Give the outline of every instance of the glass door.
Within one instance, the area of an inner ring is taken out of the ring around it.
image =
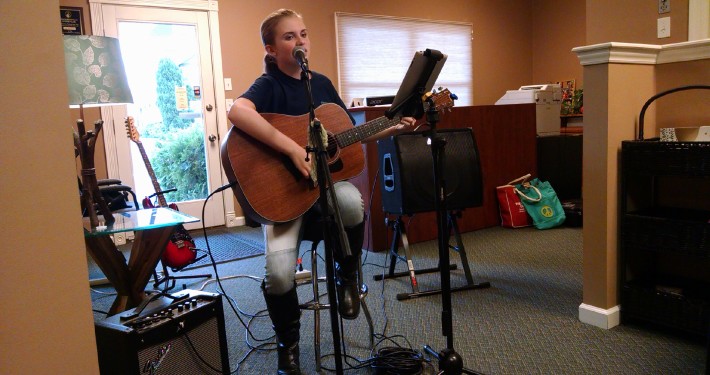
[[[206,12],[103,5],[102,10],[105,35],[119,38],[129,84],[135,102],[127,106],[125,118],[113,118],[116,125],[125,123],[128,133],[115,131],[119,179],[133,186],[139,198],[147,197],[148,205],[160,206],[166,203],[175,203],[181,212],[200,218],[204,200],[210,192],[221,185],[221,175],[213,77],[209,38],[208,20]],[[224,224],[224,203],[221,195],[215,195],[206,206],[205,225],[212,226]],[[157,189],[167,192],[162,200],[154,195]],[[196,228],[202,224],[192,224]]]

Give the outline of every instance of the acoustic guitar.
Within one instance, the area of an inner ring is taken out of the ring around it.
[[[288,157],[276,151],[232,125],[221,147],[221,156],[226,176],[232,185],[232,189],[246,216],[255,221],[264,224],[269,224],[292,221],[302,215],[315,203],[319,196],[319,190],[311,180],[303,178]],[[315,113],[327,133],[327,153],[328,167],[334,183],[360,175],[364,168],[364,153],[360,141],[399,123],[399,119],[389,119],[383,116],[358,126],[354,127],[347,113],[338,104],[328,103],[315,108]],[[262,115],[271,125],[299,144],[304,145],[304,159],[306,156],[305,147],[309,138],[309,114],[294,116],[267,113]],[[452,95],[447,88],[431,95],[435,108],[439,110],[453,107]]]
[[[165,265],[175,269],[180,269],[190,264],[195,261],[197,254],[194,241],[185,228],[180,224],[171,237],[162,254],[161,260]],[[134,124],[134,120],[132,116],[128,116],[125,121],[126,130],[129,138],[137,145],[155,190],[159,207],[167,207],[172,209],[178,211],[178,206],[174,203],[168,204],[156,176],[146,152],[140,139],[140,135]],[[156,207],[149,197],[145,197],[142,202],[144,208],[152,208]]]

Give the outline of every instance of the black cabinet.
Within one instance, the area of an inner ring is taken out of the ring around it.
[[[620,288],[622,323],[637,319],[701,336],[707,335],[710,314],[710,142],[624,141],[622,145],[621,160],[620,240]]]
[[[583,134],[560,134],[562,135],[541,136],[537,136],[538,177],[543,180],[548,180],[561,200],[580,199],[582,195],[582,149]]]

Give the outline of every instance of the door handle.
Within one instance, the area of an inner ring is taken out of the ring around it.
[[[207,112],[208,111],[212,111],[213,110],[213,106],[210,104],[209,103],[206,107]]]
[[[212,134],[208,136],[208,140],[211,142],[215,142],[217,138],[214,134]]]

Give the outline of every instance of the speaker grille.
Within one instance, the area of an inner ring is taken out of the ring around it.
[[[212,318],[201,325],[171,339],[155,344],[140,350],[138,358],[142,373],[160,375],[221,374],[222,366],[218,336],[218,324],[216,318]],[[154,372],[149,372],[153,364]]]
[[[378,151],[380,159],[381,186],[384,212],[396,214],[409,214],[419,212],[434,211],[436,201],[432,152],[427,138],[420,133],[404,133],[378,142]],[[447,210],[458,210],[482,205],[482,180],[477,147],[471,128],[464,129],[446,129],[438,132],[446,141],[444,152],[444,177],[447,195]]]

